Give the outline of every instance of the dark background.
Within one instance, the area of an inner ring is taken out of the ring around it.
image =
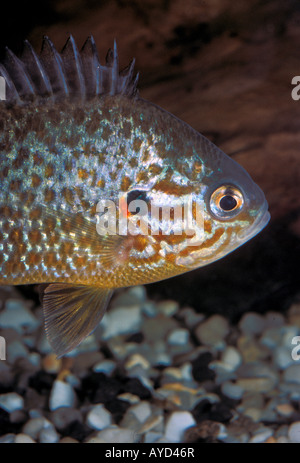
[[[205,313],[223,313],[235,321],[246,311],[284,311],[296,300],[300,301],[300,190],[300,101],[291,99],[292,77],[300,74],[300,2],[295,0],[282,0],[235,2],[228,0],[201,1],[197,0],[48,0],[41,2],[29,0],[25,2],[5,2],[1,7],[0,53],[3,57],[5,44],[17,54],[21,52],[23,40],[28,38],[36,50],[40,50],[43,35],[48,35],[60,51],[71,32],[80,47],[90,33],[94,36],[101,60],[117,38],[121,67],[125,67],[132,57],[136,57],[136,68],[140,73],[140,95],[168,110],[208,137],[227,153],[243,165],[265,193],[270,206],[271,222],[262,233],[227,257],[206,267],[169,280],[147,286],[148,295],[157,299],[171,298]],[[18,287],[19,292],[38,301],[37,294],[32,287]]]

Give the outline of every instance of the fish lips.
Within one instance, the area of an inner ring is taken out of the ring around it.
[[[239,232],[237,236],[239,240],[243,242],[247,241],[259,233],[268,223],[271,217],[271,216],[268,210],[268,204],[266,200],[260,212],[256,218],[254,222],[250,227]]]

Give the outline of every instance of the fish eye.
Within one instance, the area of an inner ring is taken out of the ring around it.
[[[210,210],[217,218],[222,219],[229,219],[236,216],[241,210],[244,204],[244,200],[242,192],[237,188],[233,186],[227,185],[223,185],[215,190],[212,194],[210,198]]]

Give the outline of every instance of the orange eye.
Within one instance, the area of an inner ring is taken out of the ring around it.
[[[240,212],[242,208],[244,203],[244,199],[242,194],[240,190],[233,186],[227,185],[223,185],[215,190],[212,194],[210,200],[210,210],[217,218],[226,220],[236,216]]]

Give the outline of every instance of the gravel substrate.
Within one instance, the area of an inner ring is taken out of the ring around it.
[[[6,339],[6,360],[0,360],[0,443],[18,443],[29,442],[54,443],[59,442],[156,443],[235,442],[239,443],[278,442],[300,442],[300,360],[293,360],[291,351],[297,347],[291,340],[300,334],[300,304],[293,304],[286,315],[270,311],[265,314],[245,313],[237,325],[232,324],[222,315],[206,316],[189,307],[180,308],[176,301],[168,300],[156,303],[148,299],[144,287],[135,287],[119,293],[96,331],[75,350],[63,359],[57,360],[45,338],[41,309],[31,310],[27,300],[8,296],[0,309],[0,335]]]

